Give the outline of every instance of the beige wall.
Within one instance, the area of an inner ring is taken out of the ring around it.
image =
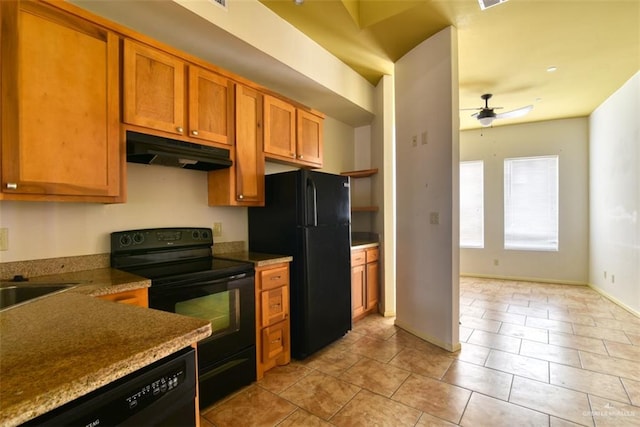
[[[485,244],[483,249],[460,249],[460,268],[462,274],[468,275],[537,280],[581,284],[587,284],[589,239],[588,226],[589,210],[588,165],[588,118],[576,118],[517,125],[478,129],[461,132],[460,141],[460,161],[480,160],[484,161]],[[559,248],[558,252],[538,251],[504,250],[503,238],[504,217],[503,196],[503,163],[505,158],[559,155]]]

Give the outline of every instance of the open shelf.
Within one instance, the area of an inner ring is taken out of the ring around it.
[[[341,172],[341,175],[345,176],[349,176],[355,178],[360,178],[369,177],[378,173],[378,168],[373,168],[375,169],[359,170],[353,171]]]
[[[378,173],[378,168],[372,168],[374,169],[359,170],[343,172],[342,171],[341,175],[346,176],[353,178],[367,178],[372,176]],[[378,206],[351,206],[351,213],[358,212],[376,212],[379,210]]]

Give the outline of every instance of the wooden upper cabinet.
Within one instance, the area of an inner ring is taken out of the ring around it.
[[[229,145],[233,143],[230,137],[233,124],[233,83],[224,77],[155,48],[127,39],[124,42],[124,108],[123,121],[128,124],[149,128],[157,131],[166,132],[179,139],[202,144],[216,143]]]
[[[178,135],[185,135],[185,62],[179,58],[125,38],[124,43],[124,54],[123,75],[124,81],[123,100],[123,122],[130,124],[150,128]]]
[[[264,154],[270,157],[287,161],[296,161],[296,135],[295,130],[296,110],[294,106],[277,98],[264,94]]]
[[[323,124],[323,118],[310,112],[300,109],[284,101],[268,95],[264,95],[264,151],[265,157],[275,160],[295,165],[322,168],[323,160],[322,152],[323,138],[322,132]]]
[[[208,173],[208,200],[210,206],[264,206],[265,197],[264,192],[264,158],[262,152],[263,131],[262,126],[262,95],[256,90],[237,84],[235,88],[235,131],[230,139],[234,146],[232,150],[233,165],[227,169],[214,170]]]
[[[322,167],[323,161],[323,118],[306,111],[298,109],[297,112],[297,155],[298,161],[317,167]]]
[[[1,91],[2,95],[1,138],[1,166],[2,184],[0,199],[111,202],[121,201],[121,169],[124,165],[124,153],[120,151],[119,136],[119,41],[117,35],[101,27],[42,3],[0,1],[1,29]]]
[[[233,83],[228,79],[197,66],[189,66],[189,106],[188,110],[189,118],[189,137],[226,144],[233,144],[230,135],[230,129],[233,125],[233,108],[232,97]]]

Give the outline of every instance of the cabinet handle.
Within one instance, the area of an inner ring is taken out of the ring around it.
[[[299,159],[303,159],[303,155],[299,155],[298,157]]]
[[[198,131],[196,130],[192,130],[192,135],[197,136],[198,136]]]
[[[178,133],[183,133],[184,129],[181,127],[177,127],[176,129]]]
[[[244,196],[241,194],[237,197],[242,200],[243,198],[244,200]]]
[[[296,158],[296,157],[295,153],[290,153],[292,158]]]
[[[278,276],[274,276],[269,279],[271,280],[278,280],[282,277],[279,275]]]
[[[272,340],[271,343],[274,344],[281,342],[281,339],[279,338],[275,340]]]
[[[6,188],[12,190],[16,190],[18,186],[17,183],[7,183],[6,186]]]
[[[277,304],[272,304],[270,307],[271,309],[276,308],[278,308],[282,305],[279,303]]]

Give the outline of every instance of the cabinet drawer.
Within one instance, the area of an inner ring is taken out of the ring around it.
[[[287,318],[289,310],[288,306],[289,302],[288,288],[285,286],[261,292],[261,303],[262,313],[261,326],[264,327],[274,324]]]
[[[365,251],[361,250],[350,253],[352,254],[351,255],[351,263],[352,267],[354,266],[361,265],[365,264],[366,260],[366,258]]]
[[[379,259],[379,249],[377,248],[366,249],[366,263],[368,263],[376,261]]]
[[[129,291],[125,291],[117,293],[104,295],[99,296],[98,298],[105,300],[116,302],[143,307],[148,307],[148,288],[142,288]]]
[[[271,326],[263,329],[262,334],[262,361],[263,363],[276,358],[285,352],[287,344],[287,340],[289,339],[289,326],[287,321],[283,321]]]
[[[289,284],[289,270],[287,265],[282,267],[275,268],[264,270],[259,272],[260,285],[260,289],[265,290],[274,288],[284,286]]]

